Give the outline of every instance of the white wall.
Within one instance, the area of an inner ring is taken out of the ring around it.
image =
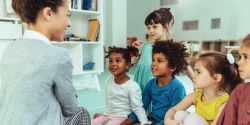
[[[105,13],[106,17],[106,30],[105,28],[106,34],[106,49],[108,46],[112,46],[114,45],[118,47],[124,47],[126,46],[127,28],[127,1],[125,0],[106,0],[106,7]]]
[[[174,31],[173,38],[176,40],[196,40],[200,41],[205,40],[213,40],[217,39],[226,40],[233,40],[238,39],[250,32],[250,16],[248,16],[250,12],[250,0],[211,0],[207,1],[203,0],[180,0],[178,4],[167,5],[168,7],[173,8],[175,12],[175,22],[173,30]],[[183,21],[188,21],[190,20],[199,20],[199,29],[197,30],[183,31],[182,29]],[[214,18],[221,18],[221,25],[219,29],[211,29],[211,20]]]
[[[5,9],[4,3],[6,3],[2,0],[0,0],[0,17],[4,17]]]
[[[145,36],[147,33],[147,29],[145,25],[144,26],[144,22],[146,18],[149,14],[150,13],[155,10],[159,9],[160,4],[160,0],[127,0],[127,37],[134,37],[134,36],[143,41],[146,41]]]

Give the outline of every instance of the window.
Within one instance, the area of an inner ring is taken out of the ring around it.
[[[215,18],[217,19],[212,19],[211,26],[212,29],[215,29],[220,28],[220,18]]]
[[[161,0],[161,6],[165,6],[170,4],[174,4],[178,3],[179,0]]]
[[[184,21],[183,24],[183,30],[198,30],[198,20],[193,20],[195,21]]]

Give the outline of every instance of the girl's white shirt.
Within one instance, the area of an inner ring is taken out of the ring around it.
[[[105,89],[105,110],[106,108],[104,115],[128,117],[129,114],[133,112],[135,113],[139,120],[141,124],[142,125],[148,123],[146,124],[151,124],[150,120],[149,122],[146,115],[145,110],[143,107],[141,92],[141,90],[138,84],[139,83],[137,83],[131,79],[120,85],[115,83],[114,80],[114,76],[111,76],[107,78]]]

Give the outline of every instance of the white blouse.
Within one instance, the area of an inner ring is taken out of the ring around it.
[[[136,82],[131,79],[120,85],[115,83],[114,80],[114,76],[111,76],[107,78],[105,89],[105,110],[106,108],[104,115],[128,117],[129,114],[133,112],[136,114],[141,124],[142,125],[147,123],[149,124],[152,122],[148,121],[145,111],[145,110],[143,107],[141,92],[141,90],[139,86]]]
[[[43,41],[48,44],[51,45],[51,43],[49,39],[44,35],[36,31],[32,30],[26,30],[22,38],[27,39],[34,39]]]

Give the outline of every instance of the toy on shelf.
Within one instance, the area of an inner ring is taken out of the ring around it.
[[[90,62],[88,63],[83,66],[83,70],[85,70],[89,68],[95,64],[96,63]]]

